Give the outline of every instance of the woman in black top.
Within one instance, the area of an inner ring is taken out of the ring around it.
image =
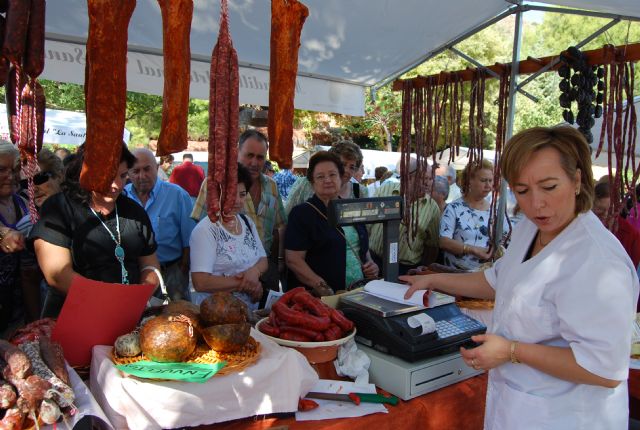
[[[116,175],[108,193],[88,192],[79,186],[79,178],[84,156],[84,146],[79,147],[77,158],[68,165],[62,186],[63,192],[47,199],[43,206],[40,220],[34,227],[29,238],[33,243],[40,267],[50,287],[43,311],[43,316],[55,316],[59,313],[74,275],[78,274],[90,279],[113,283],[144,283],[158,285],[159,281],[150,267],[160,267],[155,252],[157,247],[149,218],[143,208],[121,193],[126,183],[129,168],[133,166],[135,158],[123,143],[122,154]]]

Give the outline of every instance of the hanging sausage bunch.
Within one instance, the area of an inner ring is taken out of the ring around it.
[[[38,218],[33,198],[34,188],[32,179],[37,169],[37,160],[36,156],[42,145],[44,130],[45,100],[43,89],[37,80],[44,68],[45,0],[9,0],[0,3],[0,13],[6,13],[4,17],[0,14],[0,39],[2,46],[2,55],[0,59],[0,83],[5,85],[6,104],[11,141],[19,147],[24,173],[28,180],[28,189],[31,216],[34,223]]]
[[[210,73],[211,80],[210,93],[210,100],[209,139],[208,144],[209,158],[207,184],[207,204],[208,216],[212,222],[227,218],[235,202],[237,191],[237,147],[239,108],[239,77],[237,53],[233,46],[229,30],[228,7],[227,0],[221,0],[221,15],[218,39],[212,53]]]
[[[602,75],[602,79],[605,84],[602,89],[603,93],[603,122],[596,157],[601,153],[606,141],[606,149],[608,154],[609,178],[611,197],[611,205],[609,209],[608,218],[615,221],[621,209],[624,199],[627,194],[635,207],[637,200],[635,189],[640,173],[640,168],[635,157],[637,137],[637,115],[634,102],[634,83],[635,70],[634,63],[625,61],[624,49],[617,49],[608,44],[604,47],[606,63]],[[631,175],[624,174],[629,171]]]

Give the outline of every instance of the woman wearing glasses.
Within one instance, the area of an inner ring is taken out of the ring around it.
[[[29,239],[33,244],[40,267],[50,287],[44,304],[43,317],[58,316],[74,275],[78,274],[90,279],[106,282],[128,284],[145,283],[158,285],[159,281],[151,267],[160,267],[155,252],[157,247],[149,218],[143,208],[127,197],[121,194],[127,179],[128,171],[134,164],[135,158],[123,142],[120,163],[108,193],[88,192],[80,186],[79,179],[84,156],[84,146],[80,147],[76,157],[66,168],[65,179],[61,185],[63,192],[45,200],[40,219],[31,232]]]
[[[289,290],[302,284],[311,289],[317,296],[330,295],[339,290],[343,290],[355,281],[365,278],[374,278],[378,276],[378,266],[372,261],[368,248],[368,238],[366,228],[362,225],[343,227],[335,227],[330,225],[327,218],[327,209],[330,201],[338,198],[343,183],[344,165],[336,154],[322,150],[310,158],[307,178],[315,194],[305,202],[293,208],[289,216],[285,237],[285,256],[287,265],[290,270]]]

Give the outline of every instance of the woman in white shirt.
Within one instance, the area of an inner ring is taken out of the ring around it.
[[[402,278],[411,285],[407,297],[420,289],[435,289],[457,295],[496,300],[493,316],[493,333],[472,337],[481,346],[460,350],[465,362],[474,368],[490,370],[485,421],[485,429],[628,429],[628,405],[627,384],[632,322],[638,297],[638,282],[633,265],[620,244],[590,210],[594,192],[589,148],[581,133],[570,127],[531,128],[514,136],[506,146],[502,159],[502,170],[525,217],[514,230],[510,247],[494,267],[484,272],[458,275],[432,275]]]
[[[251,185],[251,176],[246,168],[238,162],[238,183],[236,201],[229,220],[220,219],[214,223],[206,216],[196,226],[192,232],[190,240],[191,296],[194,303],[199,304],[214,291],[229,291],[245,302],[250,310],[257,309],[263,290],[259,278],[267,269],[267,259],[255,225],[249,217],[240,213],[243,208],[247,192]]]

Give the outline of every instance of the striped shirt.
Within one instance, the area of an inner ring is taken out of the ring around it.
[[[439,240],[440,211],[437,204],[430,196],[426,196],[413,203],[410,209],[418,211],[417,219],[418,225],[415,237],[408,237],[406,225],[402,222],[400,224],[399,235],[399,263],[406,265],[415,265],[420,264],[425,247],[438,247]],[[380,223],[368,225],[369,233],[369,249],[380,257],[384,257],[383,242],[383,225]],[[400,191],[400,182],[385,182],[377,189],[375,197],[385,197],[399,195]]]
[[[248,192],[245,200],[243,212],[254,221],[267,256],[270,254],[274,230],[284,226],[286,223],[286,216],[280,195],[277,188],[277,184],[270,178],[264,174],[260,174],[261,188],[261,196],[257,211],[250,194]],[[190,216],[198,222],[207,215],[206,202],[207,195],[206,186],[207,181],[204,180]]]

